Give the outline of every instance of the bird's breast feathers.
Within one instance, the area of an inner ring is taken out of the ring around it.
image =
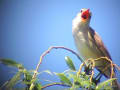
[[[91,35],[90,28],[80,28],[80,30],[73,30],[73,34],[75,42],[76,45],[79,52],[83,59],[95,58],[100,57],[100,54],[102,56],[100,51],[98,49],[95,43],[94,42],[93,36]]]

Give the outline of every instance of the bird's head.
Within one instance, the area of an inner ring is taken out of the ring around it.
[[[84,8],[82,9],[81,9],[79,13],[77,15],[73,20],[73,27],[77,27],[81,24],[82,25],[89,25],[91,17],[91,13],[89,9]]]
[[[82,9],[81,8],[80,14],[80,18],[81,22],[85,23],[89,22],[91,17],[91,13],[89,9],[84,9],[86,8]]]

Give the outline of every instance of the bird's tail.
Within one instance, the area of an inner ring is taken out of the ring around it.
[[[112,84],[113,90],[120,90],[120,83],[116,80],[114,80]]]
[[[96,65],[98,70],[103,73],[103,74],[106,78],[110,78],[111,76],[111,67],[110,62],[109,62],[106,60],[104,60],[101,64],[101,61],[97,61]],[[120,83],[116,80],[115,79],[112,83],[113,90],[120,90]],[[113,67],[114,69],[112,74],[112,78],[116,78],[115,67]],[[107,68],[106,69],[106,67],[107,67]]]

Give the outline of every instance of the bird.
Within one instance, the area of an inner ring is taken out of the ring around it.
[[[84,61],[89,59],[92,58],[93,60],[101,57],[106,57],[111,60],[112,60],[112,59],[108,51],[101,38],[96,31],[91,28],[90,23],[91,18],[92,14],[90,10],[91,9],[82,8],[84,9],[81,9],[77,15],[72,21],[72,32],[75,44],[79,53],[79,55],[82,59]],[[106,60],[99,60],[95,61],[95,68],[107,78],[110,78],[111,74],[111,69],[110,62],[109,62]],[[120,88],[116,79],[115,81],[114,79],[113,84],[115,86],[112,86],[116,88],[113,88],[119,90]],[[115,78],[116,78],[115,71],[113,71],[113,73],[112,77]],[[108,66],[107,69],[106,68],[105,70],[106,66]]]

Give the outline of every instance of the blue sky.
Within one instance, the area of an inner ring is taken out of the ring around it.
[[[119,39],[120,33],[120,7],[119,5],[120,1],[118,0],[64,0],[1,0],[0,3],[0,43],[0,57],[5,58],[10,58],[15,60],[21,63],[28,69],[35,69],[37,64],[39,60],[40,55],[51,46],[64,46],[69,48],[72,49],[77,52],[73,39],[72,34],[72,20],[80,10],[82,8],[88,8],[91,10],[92,14],[91,23],[91,27],[97,31],[101,37],[111,55],[113,59],[114,63],[120,65],[120,37]],[[77,67],[77,69],[80,64],[80,61],[72,54],[66,51],[62,50],[54,50],[44,58],[43,62],[40,67],[39,71],[46,70],[50,70],[54,72],[61,72],[69,68],[67,66],[65,63],[64,57],[66,56],[70,56],[73,60]],[[7,80],[12,76],[8,77],[6,75],[10,73],[7,67],[0,65],[1,67],[2,76],[3,80]],[[47,77],[43,75],[39,76],[42,78],[46,78]]]

